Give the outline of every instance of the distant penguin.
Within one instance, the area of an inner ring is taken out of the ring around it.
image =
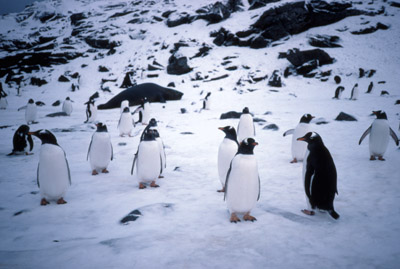
[[[62,110],[64,112],[69,116],[70,116],[73,110],[72,102],[69,97],[66,97],[66,98],[63,103]]]
[[[335,96],[331,99],[340,99],[342,94],[345,89],[343,86],[338,86],[336,90],[335,91]]]
[[[34,144],[32,138],[30,134],[28,134],[30,129],[28,125],[21,125],[16,131],[14,134],[13,139],[13,149],[11,153],[7,156],[14,155],[19,155],[24,154],[29,155],[33,148]]]
[[[376,160],[376,156],[380,160],[384,161],[383,156],[387,149],[389,141],[389,136],[391,136],[395,142],[398,147],[399,143],[399,140],[396,134],[390,127],[387,120],[387,116],[385,112],[380,110],[378,111],[373,111],[377,118],[373,122],[369,128],[364,132],[359,141],[359,146],[364,139],[369,133],[369,142],[370,160]]]
[[[4,90],[3,90],[1,82],[0,83],[0,109],[6,109],[8,105],[7,98],[6,100],[7,94]]]
[[[42,195],[41,205],[46,205],[53,200],[57,202],[57,204],[66,204],[64,197],[68,188],[71,184],[71,180],[69,167],[65,152],[58,144],[55,136],[49,130],[37,130],[39,131],[27,133],[39,138],[42,142],[37,173],[37,183],[40,189],[41,197]]]
[[[211,92],[208,92],[204,99],[203,100],[203,105],[202,109],[207,110],[209,110],[211,106],[211,100],[210,95],[211,97]]]
[[[250,113],[248,107],[245,107],[242,112],[242,115],[240,116],[239,123],[237,128],[237,132],[238,140],[239,142],[246,138],[251,137],[255,137],[255,128],[252,115]]]
[[[129,109],[129,101],[127,100],[123,100],[121,103],[120,112],[122,113],[123,112],[125,107],[128,107]]]
[[[96,93],[89,97],[89,98],[88,102],[85,103],[86,107],[86,116],[87,118],[85,122],[86,123],[95,121],[97,116],[97,108],[95,105],[95,101],[94,99],[99,97],[99,95],[97,91]]]
[[[37,106],[34,101],[33,99],[30,99],[26,107],[25,114],[25,119],[28,125],[31,123],[36,123],[37,111]]]
[[[315,215],[313,209],[317,208],[321,210],[326,210],[335,219],[339,219],[339,214],[334,209],[333,202],[336,194],[338,194],[337,187],[337,174],[335,165],[332,157],[329,151],[325,146],[320,136],[314,132],[309,132],[304,136],[297,139],[297,140],[306,142],[308,145],[308,149],[303,164],[303,177],[304,185],[307,201],[309,208],[301,211],[308,215]]]
[[[371,93],[373,88],[373,82],[371,81],[366,92],[367,93]]]
[[[352,89],[351,94],[350,100],[356,100],[358,99],[359,91],[358,87],[358,83],[356,83]]]
[[[254,221],[257,219],[250,215],[251,210],[253,209],[260,196],[260,182],[257,161],[253,151],[255,146],[259,144],[252,138],[246,138],[240,143],[238,151],[232,160],[227,175],[225,185],[225,197],[230,214],[230,221],[235,223],[241,220],[236,214],[244,214],[243,220],[247,221]]]
[[[141,105],[131,114],[139,113],[139,120],[135,123],[142,123],[142,125],[147,125],[150,119],[150,108],[148,99],[146,97],[141,100]]]
[[[290,163],[296,163],[299,161],[303,161],[303,159],[307,149],[307,144],[297,140],[297,138],[304,136],[306,133],[310,132],[311,127],[310,126],[310,121],[315,117],[310,114],[304,114],[301,118],[299,123],[298,124],[295,129],[291,129],[285,132],[283,135],[284,136],[291,134],[293,135],[292,138],[291,150],[293,159]]]
[[[337,75],[334,76],[334,81],[335,79],[336,84],[340,84],[341,80],[341,77]]]
[[[132,175],[134,170],[136,162],[136,174],[138,181],[139,185],[139,189],[147,188],[145,184],[150,182],[150,187],[160,187],[155,183],[160,174],[162,164],[160,150],[154,134],[152,131],[148,130],[144,135],[143,140],[139,142],[138,150],[134,158],[131,171]]]
[[[131,133],[133,128],[133,124],[134,124],[132,116],[130,112],[129,107],[125,107],[123,111],[120,116],[120,118],[118,124],[119,133],[122,138],[125,135],[131,136]]]
[[[90,162],[92,171],[92,175],[97,175],[100,170],[103,173],[108,173],[107,167],[112,159],[113,161],[113,148],[111,143],[111,139],[107,129],[106,125],[100,122],[96,124],[97,128],[96,132],[92,136],[90,144],[88,150],[87,159],[90,159]]]
[[[218,154],[218,170],[219,178],[223,189],[217,191],[219,192],[225,192],[225,184],[226,176],[230,166],[231,161],[238,151],[239,145],[237,141],[237,136],[235,128],[232,126],[226,126],[218,128],[218,129],[224,132],[225,136],[221,143],[219,147]]]

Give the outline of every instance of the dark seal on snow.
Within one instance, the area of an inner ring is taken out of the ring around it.
[[[129,88],[121,92],[106,103],[98,106],[98,109],[105,109],[120,108],[122,101],[127,100],[129,101],[129,106],[140,105],[140,101],[145,97],[151,102],[165,102],[169,100],[180,100],[183,94],[181,92],[171,89],[160,86],[154,83],[144,83]]]

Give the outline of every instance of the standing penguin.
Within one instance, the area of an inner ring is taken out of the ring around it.
[[[367,93],[371,93],[373,88],[373,82],[371,81],[366,92]]]
[[[209,110],[211,106],[211,99],[210,101],[211,92],[208,92],[204,99],[203,100],[203,105],[202,109]]]
[[[97,91],[96,93],[91,96],[90,96],[89,100],[84,104],[87,106],[86,109],[86,114],[87,120],[84,122],[86,123],[95,121],[97,116],[97,108],[95,105],[95,101],[94,99],[99,97],[99,95]]]
[[[65,152],[58,144],[55,136],[49,130],[37,130],[39,131],[27,133],[38,137],[42,143],[41,147],[38,167],[37,172],[37,183],[39,187],[42,198],[41,201],[41,205],[45,205],[49,204],[49,201],[53,200],[57,202],[57,204],[66,204],[64,197],[68,188],[71,184],[71,180],[69,167]]]
[[[92,171],[92,175],[97,175],[99,170],[103,173],[108,173],[107,167],[112,159],[113,161],[113,148],[111,143],[111,139],[107,129],[106,125],[100,122],[96,124],[97,128],[96,132],[92,136],[90,144],[88,149],[87,160],[90,158],[90,162]]]
[[[246,138],[240,143],[238,151],[234,158],[232,159],[229,170],[228,169],[225,185],[225,200],[227,201],[227,205],[231,215],[229,220],[236,223],[240,220],[236,214],[244,214],[243,220],[248,221],[254,221],[257,219],[249,214],[254,207],[260,196],[260,182],[257,161],[253,153],[254,147],[259,144],[252,138]]]
[[[30,99],[26,107],[25,114],[25,119],[28,125],[30,124],[28,123],[36,123],[37,111],[37,106],[34,101],[33,99]]]
[[[242,115],[240,116],[239,123],[237,128],[237,132],[238,140],[239,142],[246,138],[251,137],[255,137],[255,128],[252,115],[250,113],[248,107],[245,107],[242,112]]]
[[[359,146],[364,139],[369,133],[369,142],[370,160],[376,160],[377,156],[379,160],[384,161],[383,156],[387,149],[389,141],[389,136],[391,136],[395,142],[398,147],[399,143],[399,139],[395,133],[390,127],[387,121],[387,116],[385,112],[380,110],[371,112],[376,115],[376,118],[368,129],[364,132],[359,141]]]
[[[331,99],[340,99],[340,98],[342,94],[342,92],[346,89],[342,86],[338,86],[336,90],[335,91],[335,96]]]
[[[291,150],[293,159],[290,163],[296,163],[303,160],[305,153],[307,149],[307,144],[297,141],[297,138],[304,136],[306,133],[310,132],[310,121],[315,117],[310,114],[304,114],[301,118],[299,123],[298,124],[295,129],[291,129],[285,132],[283,135],[284,136],[291,134],[293,135],[292,138]]]
[[[123,112],[125,107],[128,107],[129,109],[129,101],[128,100],[124,100],[121,102],[121,106],[120,109],[121,107],[120,112],[122,113]]]
[[[338,194],[337,189],[337,174],[335,165],[332,157],[329,151],[325,146],[320,136],[314,132],[309,132],[304,136],[296,139],[308,143],[308,151],[304,160],[303,167],[303,175],[304,185],[307,201],[310,208],[302,210],[303,213],[309,215],[313,215],[316,213],[312,210],[316,208],[321,210],[325,210],[335,219],[339,219],[339,214],[334,209],[333,202],[336,194]]]
[[[237,136],[235,128],[232,126],[228,126],[224,127],[217,128],[224,132],[225,136],[221,143],[219,147],[218,154],[218,171],[219,177],[222,187],[223,188],[217,192],[225,192],[225,184],[227,173],[230,167],[231,161],[238,151],[239,145],[237,141]]]
[[[32,151],[34,145],[33,142],[32,138],[30,134],[28,134],[30,129],[28,125],[21,125],[16,131],[14,134],[13,139],[13,148],[12,152],[8,154],[8,156],[12,155],[16,155],[25,154],[27,155],[31,154],[30,151]]]
[[[141,98],[141,105],[131,114],[133,115],[138,112],[139,114],[139,119],[137,122],[137,123],[141,122],[143,126],[144,125],[147,125],[150,119],[150,108],[148,99],[145,96],[142,100]]]
[[[122,113],[121,114],[118,125],[119,132],[121,137],[122,137],[125,135],[131,136],[132,129],[134,124],[132,116],[130,112],[129,107],[125,107]]]
[[[138,150],[134,158],[131,171],[131,174],[133,174],[135,163],[137,163],[136,173],[139,184],[139,189],[143,189],[146,188],[145,182],[146,183],[150,182],[150,187],[160,187],[155,183],[160,174],[161,168],[161,156],[158,144],[156,140],[155,135],[150,129],[144,135],[143,140],[139,142]]]
[[[350,100],[357,100],[358,98],[359,92],[358,87],[358,83],[356,83],[352,89],[351,94]]]
[[[3,90],[1,81],[0,84],[0,109],[6,109],[8,105],[8,103],[6,97],[7,97],[7,93]]]
[[[70,97],[66,97],[66,98],[63,103],[62,110],[64,112],[69,116],[70,116],[73,110],[72,101],[71,102]]]

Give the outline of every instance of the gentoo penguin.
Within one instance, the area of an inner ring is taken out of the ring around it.
[[[211,105],[211,101],[210,99],[211,91],[210,93],[209,91],[203,100],[203,108],[201,109],[209,110]]]
[[[368,129],[364,132],[359,141],[359,146],[364,139],[369,133],[369,142],[370,160],[376,160],[376,156],[380,160],[385,160],[383,156],[388,146],[389,140],[389,136],[391,136],[395,142],[398,147],[399,143],[399,140],[397,136],[393,130],[392,130],[388,124],[387,117],[386,113],[380,110],[372,113],[376,115],[376,118]]]
[[[122,113],[123,112],[125,107],[128,107],[129,109],[129,101],[127,100],[125,100],[121,102],[120,112]]]
[[[32,151],[34,145],[33,142],[32,138],[30,134],[28,134],[30,129],[28,125],[21,125],[16,131],[14,134],[13,139],[13,149],[11,153],[7,156],[13,155],[17,155],[24,154],[28,155],[32,153],[29,152]]]
[[[96,124],[97,128],[96,132],[92,136],[90,144],[88,149],[87,160],[90,158],[90,162],[92,171],[92,175],[97,175],[99,170],[103,173],[108,173],[107,167],[112,159],[113,161],[113,148],[111,142],[110,136],[107,129],[106,125],[100,122]]]
[[[367,93],[371,93],[373,88],[373,82],[371,81],[366,92]]]
[[[72,101],[71,102],[70,97],[66,97],[66,98],[63,103],[62,110],[64,112],[69,116],[70,116],[73,110]]]
[[[86,109],[86,115],[87,119],[84,123],[93,122],[96,120],[97,114],[97,108],[95,105],[95,100],[93,100],[99,96],[98,92],[96,92],[96,93],[91,96],[90,96],[89,100],[84,104],[87,106]]]
[[[315,117],[310,114],[304,114],[301,118],[299,123],[298,124],[295,129],[291,129],[285,132],[283,135],[284,136],[291,134],[293,135],[292,138],[291,150],[293,159],[290,163],[297,163],[298,161],[302,161],[304,157],[304,155],[307,149],[307,144],[304,143],[296,140],[298,138],[303,136],[310,131],[311,128],[309,122]]]
[[[0,109],[6,109],[8,105],[7,98],[6,100],[7,94],[4,90],[3,90],[1,82],[0,83]]]
[[[238,151],[239,145],[237,141],[237,136],[235,128],[232,126],[226,126],[218,128],[218,129],[224,132],[225,136],[221,143],[219,147],[218,154],[218,170],[219,178],[223,189],[217,191],[219,192],[225,192],[225,184],[226,176],[230,166],[231,161]]]
[[[342,86],[338,86],[336,90],[335,91],[335,96],[331,99],[340,99],[340,98],[342,94],[342,92],[346,89]]]
[[[49,204],[49,201],[53,200],[57,202],[57,204],[66,204],[64,197],[68,188],[71,184],[71,180],[69,167],[65,152],[58,144],[55,136],[49,131],[44,129],[28,133],[37,137],[41,140],[42,144],[41,147],[38,167],[37,172],[37,183],[39,187],[42,198],[41,201],[41,205],[45,205]]]
[[[358,87],[358,83],[356,83],[352,89],[351,94],[350,100],[357,100],[358,98],[359,92]]]
[[[329,151],[325,146],[320,136],[314,132],[309,132],[304,136],[296,139],[308,143],[308,151],[303,163],[303,177],[306,196],[309,208],[301,211],[308,215],[315,215],[313,209],[317,208],[321,210],[326,210],[335,219],[339,219],[339,214],[334,209],[333,201],[335,197],[335,193],[338,194],[337,189],[337,174],[335,164]]]
[[[143,140],[139,142],[138,150],[134,158],[131,171],[131,174],[133,174],[135,163],[137,164],[136,171],[137,179],[139,183],[139,189],[143,189],[146,188],[145,182],[146,183],[150,182],[150,187],[160,187],[155,183],[160,174],[161,168],[161,156],[158,144],[156,140],[154,132],[149,129],[144,135]]]
[[[25,114],[25,119],[28,125],[31,123],[36,123],[37,111],[37,106],[34,101],[33,99],[30,99],[26,107]]]
[[[236,223],[240,220],[236,214],[244,214],[243,220],[255,221],[257,219],[249,214],[254,207],[260,196],[260,182],[257,161],[253,153],[254,147],[259,144],[252,138],[246,138],[240,143],[238,151],[232,160],[226,177],[225,188],[225,197],[230,214],[230,221]]]
[[[242,115],[240,116],[239,123],[237,128],[237,132],[238,140],[239,142],[246,138],[251,137],[255,137],[255,127],[253,122],[253,118],[249,111],[248,107],[245,107],[242,112]]]
[[[141,122],[143,125],[147,125],[150,119],[150,108],[148,99],[145,96],[142,100],[141,98],[141,105],[131,114],[133,115],[138,112],[139,114],[139,119],[137,122],[137,123]]]
[[[133,119],[129,109],[129,107],[125,107],[122,113],[121,114],[118,124],[119,133],[122,138],[125,135],[131,136],[131,134],[133,126]]]

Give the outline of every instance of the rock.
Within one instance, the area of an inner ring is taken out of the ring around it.
[[[101,72],[109,72],[109,69],[107,67],[99,65],[101,66],[98,67],[98,71]]]
[[[281,78],[279,74],[279,70],[274,70],[273,73],[268,81],[268,85],[274,87],[282,87],[282,85]]]
[[[185,108],[181,108],[180,110],[182,114],[183,114],[187,113],[187,109]]]
[[[87,17],[83,12],[81,13],[75,13],[70,16],[71,25],[77,26],[81,24],[83,19],[84,21]]]
[[[175,27],[184,24],[188,24],[194,21],[195,17],[188,14],[189,13],[184,12],[179,14],[175,13],[169,15],[167,20],[166,23],[168,27]]]
[[[389,92],[385,90],[381,91],[381,92],[380,96],[387,95],[389,95]]]
[[[45,103],[41,101],[36,101],[35,104],[40,107],[43,106],[45,106]]]
[[[120,45],[118,42],[114,41],[110,41],[110,39],[103,38],[87,37],[84,40],[88,45],[94,48],[101,49],[111,49]]]
[[[225,5],[218,1],[213,4],[203,7],[196,11],[199,15],[196,17],[199,19],[203,19],[207,21],[211,24],[220,22],[230,17],[231,13],[230,9]]]
[[[335,120],[338,121],[356,121],[358,120],[354,117],[350,115],[343,112],[340,112],[340,113],[336,118]]]
[[[31,80],[31,85],[39,86],[39,87],[48,83],[46,80],[34,77],[32,77]]]
[[[175,54],[171,55],[168,61],[167,72],[168,74],[179,75],[185,74],[193,70],[189,67],[187,63],[188,60],[187,57],[178,55],[179,54]]]
[[[327,53],[321,49],[317,49],[301,51],[297,49],[293,49],[288,52],[286,57],[289,62],[296,67],[299,67],[308,62],[312,60],[314,60],[318,61],[318,65],[321,66],[327,64],[332,64],[334,61],[334,59],[330,57],[328,53]]]
[[[341,40],[340,39],[338,36],[320,35],[316,35],[314,36],[310,36],[308,37],[308,41],[311,46],[324,48],[328,48],[343,47],[337,43]]]
[[[230,112],[222,113],[220,117],[221,121],[223,119],[239,119],[242,113],[241,112],[229,111]]]
[[[269,124],[263,127],[263,130],[267,130],[278,131],[279,129],[279,128],[276,124],[272,123],[270,124]]]
[[[63,75],[61,75],[58,79],[59,82],[70,82],[70,79]]]
[[[394,7],[400,8],[400,2],[391,1],[390,4],[393,8]]]
[[[249,6],[250,4],[249,10],[252,10],[266,6],[268,4],[276,2],[278,2],[281,0],[249,0]]]
[[[204,80],[204,82],[208,82],[222,79],[229,77],[229,74],[226,74],[216,77],[211,78],[207,80]]]
[[[253,39],[251,39],[250,44],[250,48],[257,49],[264,48],[268,46],[270,42],[264,38],[261,35]]]
[[[54,112],[56,113],[47,114],[46,117],[55,117],[68,116],[68,114],[64,112]],[[66,131],[61,131],[64,132]]]
[[[60,102],[62,101],[58,100],[56,101],[51,105],[54,106],[58,106],[62,103]]]
[[[197,53],[189,59],[191,59],[199,57],[204,57],[208,55],[210,50],[211,50],[211,47],[206,44],[203,43],[202,47],[200,48],[198,53]]]
[[[358,35],[368,34],[373,33],[380,29],[382,30],[386,30],[389,29],[389,26],[386,25],[378,22],[376,26],[372,26],[362,29],[361,29],[357,31],[352,31],[351,34]]]
[[[132,84],[131,76],[135,75],[134,74],[134,72],[127,72],[125,75],[124,79],[120,87],[121,88],[128,88],[134,86],[133,82]]]
[[[400,100],[396,100],[395,105],[399,105],[400,104]]]
[[[168,87],[174,87],[175,88],[176,87],[174,82],[170,82],[167,86]]]
[[[317,68],[318,68],[318,61],[319,60],[313,59],[296,68],[297,74],[306,75],[309,73],[313,70]],[[315,74],[317,73],[313,73],[313,76],[317,75]]]

